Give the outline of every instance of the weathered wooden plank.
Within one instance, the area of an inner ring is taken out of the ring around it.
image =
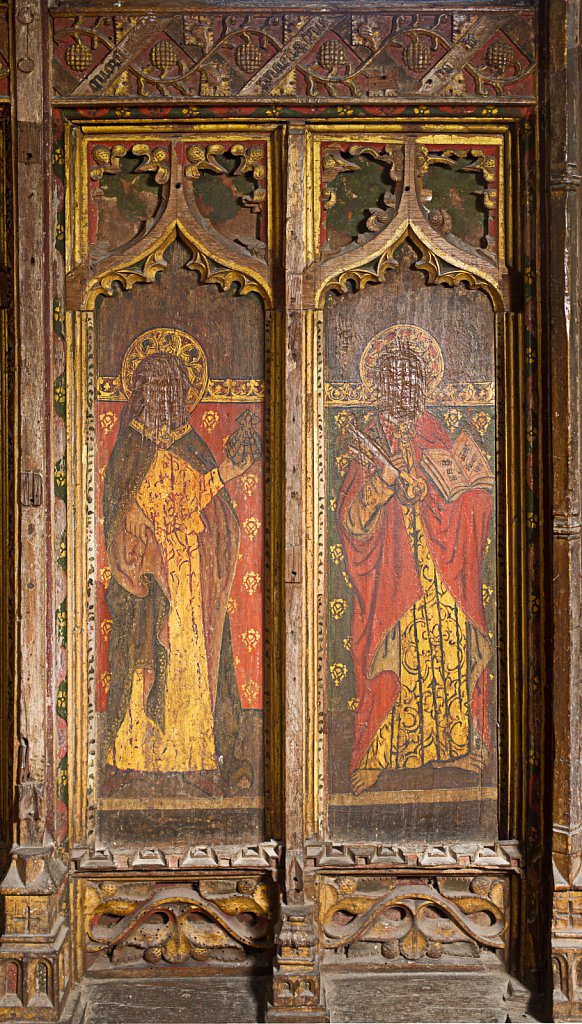
[[[303,846],[304,685],[305,665],[303,561],[304,557],[303,458],[303,372],[304,362],[303,337],[302,280],[304,257],[305,159],[305,136],[303,126],[294,126],[289,130],[287,165],[287,204],[285,226],[286,301],[285,322],[285,605],[286,626],[285,655],[285,833],[288,851],[299,851]]]
[[[46,108],[45,19],[41,0],[32,3],[17,5],[14,14],[14,106],[16,118],[16,290],[17,326],[19,342],[19,428],[20,472],[36,474],[40,487],[39,504],[25,504],[20,510],[20,596],[19,636],[20,678],[19,705],[20,783],[36,789],[32,807],[28,793],[26,816],[22,823],[20,840],[26,842],[41,838],[44,827],[42,789],[45,785],[45,764],[50,747],[47,732],[48,666],[50,662],[47,557],[50,533],[49,501],[50,491],[47,460],[47,391],[50,385],[46,367],[48,254],[46,237],[48,192],[45,126]]]

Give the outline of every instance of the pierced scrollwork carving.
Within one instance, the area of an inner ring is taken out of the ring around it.
[[[137,144],[132,147],[132,153],[137,156],[143,156],[143,162],[137,167],[137,172],[155,171],[155,180],[158,184],[162,184],[168,181],[169,177],[169,169],[167,165],[167,153],[165,149],[161,147],[156,147],[152,150],[147,144]]]
[[[132,173],[155,172],[155,180],[157,184],[163,184],[169,180],[168,154],[165,148],[158,146],[152,148],[144,143],[137,143],[131,147],[121,144],[116,144],[110,147],[102,144],[93,147],[93,159],[96,165],[89,173],[92,180],[100,180],[104,174],[120,174],[123,170],[121,160],[129,154],[144,157],[141,162]]]
[[[196,143],[188,147],[186,153],[189,162],[185,168],[184,174],[187,179],[194,181],[200,178],[204,172],[235,177],[251,174],[256,184],[252,194],[241,194],[240,203],[258,213],[267,196],[264,183],[266,176],[264,149],[260,146],[248,146],[238,143],[228,148],[217,142],[204,147]],[[231,155],[238,158],[238,163],[232,171],[216,158]]]
[[[425,145],[419,145],[416,152],[416,168],[419,200],[425,216],[432,227],[459,248],[471,251],[478,249],[481,254],[494,259],[496,241],[491,232],[491,226],[495,223],[498,204],[498,191],[495,185],[497,177],[497,161],[494,155],[478,148],[465,147],[436,150]],[[451,172],[446,198],[434,193],[431,185],[430,170],[436,166]],[[473,175],[475,180],[473,187],[456,187],[454,179],[457,174],[462,176]],[[455,217],[463,226],[456,227],[454,223]]]
[[[252,194],[241,196],[241,203],[257,213],[261,211],[261,204],[266,200],[266,190],[264,186],[264,181],[266,174],[263,151],[261,147],[254,146],[246,147],[241,144],[235,144],[230,151],[234,156],[240,157],[240,163],[233,173],[236,175],[251,174],[256,182],[256,186]]]
[[[235,231],[230,237],[257,258],[264,260],[266,245],[261,235],[260,220],[267,197],[265,151],[263,145],[236,143],[228,147],[218,142],[205,146],[196,143],[186,148],[186,155],[188,162],[184,169],[184,177],[191,181],[196,202],[201,198],[203,203],[215,208],[214,228],[225,234],[225,221],[230,220],[234,226],[238,218],[232,213],[230,217],[224,216],[225,204],[231,205],[234,200],[235,208],[243,208],[255,216],[254,222],[243,224],[243,231]],[[204,178],[206,174],[216,175],[230,180],[225,186],[224,192],[217,196],[216,191],[209,195]],[[216,204],[222,208],[221,216],[216,216]]]
[[[320,901],[324,948],[331,950],[344,949],[348,956],[381,956],[386,959],[402,958],[408,961],[416,961],[424,958],[439,959],[445,955],[457,957],[479,957],[484,950],[500,950],[504,948],[506,927],[505,912],[506,897],[504,880],[490,877],[450,877],[410,879],[359,879],[343,876],[332,881],[327,879],[321,883]]]
[[[482,150],[471,148],[462,152],[455,149],[448,149],[441,152],[432,151],[426,146],[418,146],[417,151],[417,169],[420,174],[424,174],[432,164],[439,164],[452,168],[457,168],[462,157],[466,155],[470,161],[459,168],[462,172],[475,173],[479,172],[487,182],[493,181],[495,177],[496,162],[494,157],[486,155]]]
[[[353,144],[343,151],[340,147],[329,147],[324,152],[322,160],[322,180],[327,185],[323,194],[323,208],[329,210],[337,205],[337,189],[332,186],[338,175],[349,172],[357,172],[361,170],[361,162],[356,162],[356,158],[364,156],[377,163],[387,165],[389,180],[395,186],[402,181],[404,169],[404,151],[401,145],[386,145],[382,148],[357,144]],[[379,231],[389,223],[397,206],[397,199],[394,191],[389,188],[377,198],[379,204],[370,207],[364,211],[366,230],[374,233]]]
[[[203,879],[192,885],[157,885],[152,882],[114,882],[88,883],[84,888],[86,945],[88,955],[106,955],[98,966],[126,963],[181,964],[191,961],[243,961],[250,954],[268,949],[272,942],[271,909],[272,898],[266,883],[254,876],[230,880]]]

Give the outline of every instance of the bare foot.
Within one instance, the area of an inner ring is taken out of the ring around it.
[[[352,783],[352,790],[355,795],[359,795],[376,784],[381,773],[381,769],[358,769],[352,773],[351,779]]]
[[[446,762],[432,762],[432,767],[439,768],[458,768],[475,773],[480,773],[486,765],[486,761],[481,753],[474,753],[465,755],[454,760]]]

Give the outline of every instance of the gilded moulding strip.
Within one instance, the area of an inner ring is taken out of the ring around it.
[[[440,405],[438,404],[469,406],[495,405],[495,386],[494,381],[441,384],[431,396],[430,405]],[[325,384],[325,405],[330,406],[343,406],[348,405],[369,406],[375,404],[375,399],[363,384],[350,382],[330,382]]]
[[[243,379],[238,380],[230,379],[210,379],[208,383],[205,393],[201,399],[202,402],[264,402],[264,384],[263,380]],[[102,401],[121,402],[126,400],[120,377],[99,376],[97,383],[97,400]]]
[[[389,805],[395,804],[430,803],[448,803],[490,800],[497,801],[497,787],[470,787],[464,790],[456,789],[413,790],[403,791],[372,791],[356,796],[350,793],[332,793],[329,797],[330,806],[364,806],[372,804]]]
[[[495,406],[495,385],[493,381],[442,384],[432,396],[431,405]],[[254,380],[215,379],[210,381],[201,402],[264,402],[264,385],[262,381]],[[324,399],[326,406],[342,406],[349,405],[368,406],[374,403],[374,399],[362,383],[350,382],[329,382],[325,384]],[[109,401],[114,402],[125,401],[125,397],[119,377],[98,376],[97,397],[98,401]]]

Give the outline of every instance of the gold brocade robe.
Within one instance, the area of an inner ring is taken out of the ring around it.
[[[376,652],[371,672],[372,677],[383,670],[392,670],[400,679],[400,692],[388,716],[377,731],[360,764],[361,769],[418,768],[431,762],[448,762],[467,754],[470,748],[470,706],[466,617],[440,577],[428,545],[420,514],[420,501],[401,504],[404,521],[423,594],[404,615]],[[385,483],[377,474],[366,483],[350,508],[348,525],[355,534],[367,530],[380,506],[388,500],[395,500],[395,488]],[[410,442],[402,439],[399,449],[411,477],[417,479]]]
[[[163,729],[146,714],[146,696],[153,677],[146,664],[135,668],[129,705],[107,758],[108,762],[118,768],[144,771],[179,772],[218,769],[214,733],[213,699],[210,689],[202,606],[199,536],[205,528],[200,514],[223,486],[217,468],[201,474],[172,450],[159,449],[136,495],[137,504],[149,522],[164,562],[168,596],[170,602],[167,635],[168,659],[165,704],[165,724]]]

